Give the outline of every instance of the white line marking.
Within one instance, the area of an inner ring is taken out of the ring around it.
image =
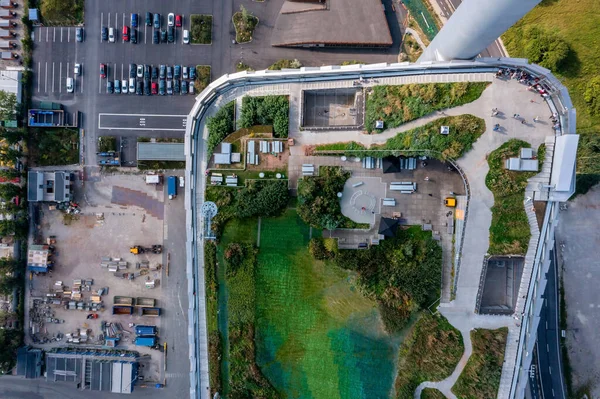
[[[550,376],[552,374],[552,370],[550,366],[548,367],[549,371]]]
[[[56,40],[56,28],[53,28],[53,42],[57,41]]]
[[[70,28],[67,29],[68,35],[68,42],[70,42]]]
[[[83,64],[80,64],[80,90],[82,94],[83,92],[83,84],[84,80],[81,76],[83,72]]]
[[[41,64],[42,63],[38,62],[38,66],[37,81],[38,85],[37,86],[37,91],[39,94],[40,90],[40,86],[41,70]]]
[[[99,94],[103,93],[102,92],[101,90],[102,88],[102,79],[99,75]]]
[[[46,37],[46,42],[48,42],[49,34],[49,28],[46,28],[46,34],[47,32]]]
[[[157,114],[133,114],[113,113],[99,113],[99,116],[125,116],[138,117],[145,116],[166,117],[176,117],[187,118],[188,115],[177,115]]]
[[[62,79],[62,61],[59,65],[59,93],[62,93],[62,83],[61,85]]]
[[[46,61],[45,66],[45,93],[47,93],[47,76],[48,68],[48,64]]]
[[[118,20],[117,22],[118,13],[115,13],[115,30],[117,30],[118,26]]]
[[[52,66],[52,92],[54,92],[55,80],[54,71],[55,73],[55,64],[53,61]]]
[[[121,80],[125,79],[124,78],[124,64],[121,64]]]
[[[102,36],[103,20],[103,13],[101,13],[101,26],[100,24],[101,30],[100,41],[102,44]]]
[[[63,27],[61,27],[60,34],[60,41],[63,42]]]
[[[147,25],[144,25],[144,44],[148,43],[147,42]]]
[[[549,353],[549,344],[547,344],[547,353]]]
[[[111,130],[115,129],[124,130],[137,130],[156,131],[186,131],[186,129],[161,128],[133,128],[113,127],[99,127],[100,130]]]

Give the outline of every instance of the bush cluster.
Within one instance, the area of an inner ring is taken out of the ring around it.
[[[209,157],[217,146],[219,144],[230,134],[234,131],[235,105],[235,100],[222,107],[213,117],[208,117],[207,125],[209,136],[207,142],[207,149]]]
[[[247,96],[243,98],[240,122],[241,128],[249,128],[255,125],[272,125],[275,137],[282,138],[286,138],[288,134],[289,118],[289,100],[287,96],[275,96],[253,97]]]

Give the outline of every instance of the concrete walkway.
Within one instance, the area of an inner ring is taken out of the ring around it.
[[[418,32],[411,28],[407,27],[405,30],[405,32],[411,35],[420,46],[423,51],[426,47],[426,46],[422,40]]]

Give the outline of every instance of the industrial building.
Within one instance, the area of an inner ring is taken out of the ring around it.
[[[42,171],[36,172],[31,170],[28,174],[28,201],[33,202],[69,202],[73,197],[73,182],[75,178],[74,174],[70,172],[62,172],[58,171],[54,172]]]

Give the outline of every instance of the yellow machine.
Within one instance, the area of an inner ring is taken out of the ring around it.
[[[162,245],[152,245],[152,247],[148,247],[148,248],[140,246],[134,246],[130,247],[130,253],[137,255],[145,253],[151,253],[158,254],[162,253]]]
[[[456,198],[452,197],[447,197],[444,201],[445,206],[450,207],[456,207]]]

